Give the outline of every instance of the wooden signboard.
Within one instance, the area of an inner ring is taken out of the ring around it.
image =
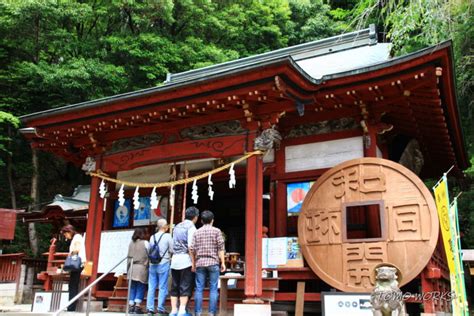
[[[0,209],[0,240],[13,240],[14,238],[16,222],[17,212],[16,210],[2,209]]]
[[[363,157],[364,156],[362,136],[348,138],[314,143],[288,146],[285,149],[285,172],[292,172],[330,168],[340,163],[351,159]]]

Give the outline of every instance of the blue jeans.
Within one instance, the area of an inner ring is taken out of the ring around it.
[[[217,314],[218,287],[218,283],[220,271],[220,265],[214,265],[206,267],[196,267],[196,277],[195,302],[195,313],[201,313],[202,311],[203,291],[206,283],[207,276],[209,278],[210,295],[209,300],[209,313]]]
[[[143,301],[144,296],[146,287],[146,284],[142,283],[138,281],[132,280],[131,285],[130,291],[129,304],[132,305],[136,303],[139,304]]]
[[[154,311],[154,305],[155,293],[157,286],[159,290],[158,297],[158,301],[157,312],[166,312],[165,303],[168,292],[168,279],[170,268],[170,261],[162,264],[151,264],[149,267],[149,272],[147,302],[147,310]]]

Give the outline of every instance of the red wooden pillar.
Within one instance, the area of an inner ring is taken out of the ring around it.
[[[276,223],[276,205],[275,198],[276,196],[275,192],[276,186],[274,181],[270,181],[270,188],[269,192],[270,196],[269,207],[269,225],[268,230],[269,228],[268,235],[270,237],[275,237]]]
[[[377,153],[376,148],[377,150],[377,143],[376,145],[377,139],[376,128],[373,126],[369,125],[367,122],[368,134],[363,135],[364,139],[364,156],[367,157],[377,157]]]
[[[107,199],[106,202],[107,204],[103,213],[104,218],[103,219],[103,230],[108,230],[112,228],[113,226],[114,207],[114,203],[115,201],[111,199]],[[109,191],[114,189],[112,185],[111,184],[108,189]],[[115,178],[117,176],[115,175],[110,175],[110,176]]]
[[[421,274],[421,290],[422,294],[434,291],[434,287],[433,280],[434,279],[428,278],[427,274],[428,270],[428,267],[425,267]],[[433,299],[428,299],[430,300],[424,300],[423,303],[424,309],[424,313],[435,313],[436,309],[435,307],[435,303]]]
[[[287,225],[288,221],[286,205],[286,184],[278,180],[276,183],[276,222],[275,237],[283,237],[287,235]]]
[[[89,279],[89,283],[94,281],[97,277],[97,272],[99,256],[99,252],[103,218],[103,199],[99,195],[99,187],[101,180],[96,177],[92,177],[89,207],[86,231],[85,243],[87,260],[93,262],[92,275]],[[96,164],[99,169],[101,167],[100,159],[96,159]]]
[[[107,183],[106,181],[106,189],[109,195],[102,203],[106,202],[105,208],[106,209],[102,208],[103,212],[103,214],[102,231],[109,230],[113,228],[114,212],[114,207],[116,199],[116,195],[115,198],[110,197],[111,192],[113,197],[114,196],[115,184],[113,183]],[[117,178],[117,173],[115,172],[105,172],[112,178]],[[103,203],[102,207],[104,207]]]
[[[276,196],[275,199],[276,203],[275,208],[275,233],[274,237],[282,237],[287,236],[287,225],[288,225],[286,193],[286,184],[280,180],[275,180],[275,187],[276,185],[275,192]],[[275,157],[277,174],[281,174],[285,173],[285,148],[283,147],[275,151]]]
[[[263,203],[262,199],[263,191],[263,162],[261,156],[253,156],[247,160],[246,175],[246,227],[245,250],[245,294],[248,298],[244,302],[255,303],[257,298],[262,295],[262,236],[263,214]],[[253,142],[254,136],[249,139],[249,146],[253,146]]]

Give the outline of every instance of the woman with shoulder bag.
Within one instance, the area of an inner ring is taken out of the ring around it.
[[[71,240],[69,251],[69,257],[76,258],[73,256],[78,256],[81,261],[81,265],[78,269],[70,270],[69,291],[69,300],[75,297],[78,293],[80,280],[80,276],[84,265],[86,262],[86,256],[84,239],[82,235],[77,232],[74,226],[70,225],[66,225],[61,229],[61,233],[67,240]],[[76,307],[77,301],[68,306],[67,311],[75,311]]]
[[[128,271],[127,275],[132,279],[129,298],[129,313],[134,314],[144,314],[140,306],[140,305],[144,298],[146,288],[148,280],[148,263],[149,265],[148,252],[149,244],[146,238],[146,232],[144,228],[136,228],[132,237],[132,240],[129,245],[128,254]],[[132,263],[134,267],[131,267]],[[130,274],[130,269],[132,270]]]

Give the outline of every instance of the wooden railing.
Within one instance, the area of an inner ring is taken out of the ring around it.
[[[0,255],[0,283],[17,283],[20,278],[21,268],[23,257],[26,255],[23,253],[18,253],[14,254],[10,254]]]
[[[52,280],[51,275],[57,274],[57,269],[62,266],[68,254],[69,253],[57,252],[53,252],[50,247],[50,252],[44,253],[42,255],[47,257],[47,264],[46,269],[44,269],[36,275],[39,280],[43,281],[43,286],[45,291],[52,291]]]

